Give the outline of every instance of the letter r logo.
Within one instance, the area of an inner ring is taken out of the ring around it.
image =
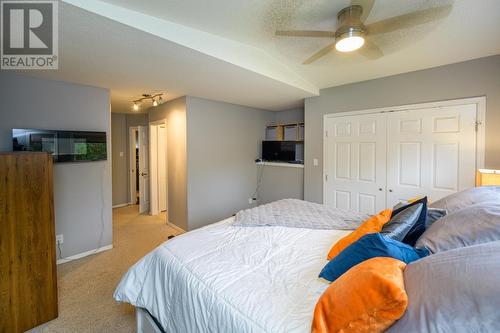
[[[28,54],[33,55],[44,55],[53,53],[53,7],[54,3],[50,2],[24,1],[20,1],[14,2],[5,0],[2,4],[2,43],[4,55],[24,55]]]

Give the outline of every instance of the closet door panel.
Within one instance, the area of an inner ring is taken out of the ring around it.
[[[387,199],[387,205],[391,206],[399,201],[422,195],[428,195],[430,200],[434,201],[452,193],[474,186],[474,177],[476,166],[476,135],[474,123],[476,119],[476,105],[473,104],[393,112],[388,115],[387,126],[387,186],[388,190]]]
[[[325,204],[338,208],[373,214],[385,208],[386,158],[386,116],[382,114],[371,114],[367,115],[327,118],[325,126],[327,133],[325,151],[325,176],[329,178],[325,182]]]

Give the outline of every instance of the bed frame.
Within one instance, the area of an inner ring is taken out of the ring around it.
[[[166,333],[161,327],[157,321],[151,315],[148,311],[140,307],[136,307],[136,323],[137,333]]]

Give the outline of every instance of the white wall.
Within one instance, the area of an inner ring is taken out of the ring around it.
[[[32,78],[0,71],[0,151],[12,151],[12,141],[11,132],[12,128],[32,128],[70,130],[83,130],[106,131],[108,143],[108,160],[95,162],[65,163],[55,164],[54,173],[54,183],[56,234],[64,234],[64,243],[62,247],[63,258],[112,244],[111,183],[110,106],[109,91],[105,89],[62,82]]]
[[[322,190],[323,182],[322,178],[323,152],[323,118],[324,114],[410,104],[463,98],[481,96],[486,96],[487,101],[486,120],[486,157],[485,162],[487,168],[500,168],[500,55],[495,56],[398,75],[321,90],[320,96],[306,99],[305,106],[305,170],[304,183],[305,199],[317,202],[323,202]],[[319,165],[315,167],[312,162],[315,157],[319,160]]]

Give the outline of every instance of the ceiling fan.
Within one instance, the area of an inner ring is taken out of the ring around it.
[[[383,53],[379,46],[374,43],[371,39],[372,36],[379,35],[428,23],[447,16],[451,10],[451,4],[438,7],[433,7],[386,19],[366,25],[364,24],[373,6],[374,0],[352,0],[351,5],[339,11],[337,15],[337,26],[335,31],[288,30],[280,30],[276,31],[276,36],[307,37],[316,37],[333,38],[335,41],[317,52],[302,63],[305,64],[310,64],[334,50],[345,53],[350,52],[357,51],[364,56],[370,59],[376,59],[382,57]]]

